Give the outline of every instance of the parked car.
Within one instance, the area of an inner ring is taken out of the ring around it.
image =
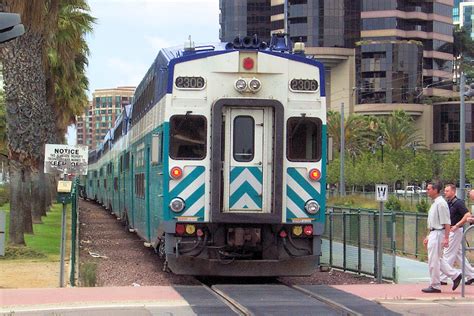
[[[419,186],[409,185],[410,186],[406,186],[405,189],[400,190],[396,190],[396,194],[401,195],[408,196],[426,194],[426,190],[424,190],[420,187]]]

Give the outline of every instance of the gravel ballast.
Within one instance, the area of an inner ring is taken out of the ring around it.
[[[130,233],[126,228],[115,216],[98,204],[80,199],[79,206],[80,232],[80,267],[89,262],[96,264],[96,286],[158,286],[181,285],[197,285],[201,283],[193,277],[176,275],[163,271],[163,262],[153,250],[144,246],[144,242],[134,233]],[[326,284],[330,285],[343,284],[360,284],[373,282],[373,278],[371,278],[332,269],[328,272],[317,271],[308,277],[283,277],[278,279],[282,282],[288,284]]]

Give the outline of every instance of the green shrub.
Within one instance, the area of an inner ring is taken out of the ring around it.
[[[6,184],[0,187],[0,206],[4,205],[4,204],[9,202],[9,185]]]
[[[86,262],[80,266],[80,271],[79,273],[80,277],[81,285],[85,287],[95,287],[96,285],[96,279],[97,263],[93,262]]]
[[[423,213],[427,213],[429,209],[430,206],[426,199],[421,199],[416,205],[417,212]]]
[[[28,247],[22,246],[16,246],[8,245],[5,249],[5,255],[4,257],[0,257],[0,260],[5,259],[5,260],[16,259],[43,259],[47,257],[46,255],[42,253]]]
[[[386,203],[385,204],[385,209],[393,211],[400,211],[401,209],[401,203],[399,199],[395,196],[394,195],[390,195]]]

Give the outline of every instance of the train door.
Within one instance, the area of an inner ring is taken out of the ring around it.
[[[224,119],[224,148],[226,148],[224,155],[224,196],[223,200],[224,212],[237,212],[270,213],[271,195],[270,182],[272,170],[272,139],[273,117],[271,108],[239,108],[229,107],[225,110]]]

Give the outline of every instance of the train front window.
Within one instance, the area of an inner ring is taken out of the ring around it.
[[[185,115],[176,115],[171,117],[170,122],[170,157],[177,160],[197,160],[204,159],[206,155],[206,147],[207,125],[205,116],[187,114]]]
[[[308,162],[318,161],[321,159],[322,123],[319,118],[296,117],[288,118],[287,125],[287,157],[289,161]]]
[[[250,116],[238,116],[234,119],[233,134],[233,156],[235,161],[242,162],[249,162],[253,160],[254,154],[254,130],[255,124],[254,119]]]

